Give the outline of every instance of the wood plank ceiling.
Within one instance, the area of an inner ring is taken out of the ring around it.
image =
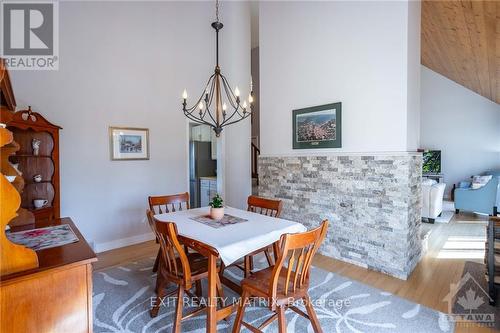
[[[421,58],[422,64],[465,87],[499,104],[500,101],[500,1],[471,1],[460,0],[456,1],[422,1]]]

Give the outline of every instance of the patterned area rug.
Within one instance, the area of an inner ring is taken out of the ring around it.
[[[454,332],[454,324],[449,321],[446,315],[423,306],[330,272],[313,267],[311,273],[311,281],[310,294],[324,332]],[[139,261],[101,271],[95,272],[93,277],[94,287],[93,303],[94,315],[94,332],[134,332],[148,333],[171,332],[175,303],[174,298],[166,300],[156,318],[151,318],[149,314],[152,299],[154,300],[154,286],[156,275],[152,273],[154,258],[148,258]],[[308,320],[289,310],[286,317],[287,323],[287,332],[314,332]],[[269,317],[270,313],[265,307],[248,307],[243,320],[258,325]],[[206,315],[201,315],[182,322],[182,332],[205,332]],[[218,325],[218,332],[231,332],[235,315],[233,314],[227,322],[221,321]],[[237,267],[225,272],[233,280],[241,279],[241,272]],[[277,323],[276,321],[263,331],[267,332],[277,332]],[[225,287],[226,298],[238,296]],[[194,310],[187,308],[185,313]],[[249,332],[243,328],[241,332]]]

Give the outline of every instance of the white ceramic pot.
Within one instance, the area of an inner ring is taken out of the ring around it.
[[[215,220],[217,220],[217,221],[222,219],[224,215],[224,207],[220,208],[215,208],[211,207],[210,212],[210,217]]]

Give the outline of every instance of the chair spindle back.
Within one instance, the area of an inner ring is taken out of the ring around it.
[[[325,238],[329,222],[328,220],[324,220],[320,226],[310,231],[296,234],[287,234],[282,236],[280,241],[281,247],[281,253],[280,253],[272,275],[272,282],[270,286],[270,293],[275,298],[278,292],[287,295],[291,292],[295,292],[297,288],[301,288],[308,281],[310,269],[314,255],[324,239]],[[286,272],[285,283],[282,285],[278,283],[283,268]]]
[[[162,222],[155,219],[152,211],[148,209],[147,214],[150,225],[153,224],[152,229],[154,230],[160,245],[161,257],[160,267],[166,270],[166,275],[174,282],[183,280],[187,290],[191,285],[191,271],[186,253],[181,243],[179,242],[177,228],[174,222]]]
[[[248,205],[247,211],[254,212],[263,215],[274,217],[279,217],[281,213],[282,207],[282,201],[280,200],[269,199],[251,195],[249,196],[247,201]]]
[[[149,196],[148,199],[150,210],[152,210],[154,214],[159,214],[172,212],[179,211],[183,211],[183,203],[186,209],[190,209],[189,201],[190,201],[188,192],[177,194],[172,195],[156,196]]]

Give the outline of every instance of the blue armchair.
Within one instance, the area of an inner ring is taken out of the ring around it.
[[[495,175],[494,175],[488,183],[479,189],[465,188],[461,186],[455,190],[455,208],[457,214],[461,210],[474,212],[492,215],[496,215],[498,212],[498,208],[500,196],[500,187],[499,183],[500,177]]]

